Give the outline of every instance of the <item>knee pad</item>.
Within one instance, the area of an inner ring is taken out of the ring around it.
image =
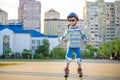
[[[72,60],[72,58],[66,58],[66,63],[69,64]]]
[[[82,59],[78,58],[76,60],[77,63],[81,64],[81,60]]]

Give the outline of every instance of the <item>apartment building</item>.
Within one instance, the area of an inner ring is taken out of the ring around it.
[[[118,37],[119,31],[116,31],[116,26],[118,28],[119,28],[120,24],[119,26],[120,23],[118,19],[120,18],[117,16],[120,16],[115,14],[117,13],[118,15],[119,11],[120,10],[116,10],[120,8],[118,7],[119,5],[117,5],[117,8],[115,4],[117,3],[120,4],[117,2],[120,2],[120,1],[111,2],[104,2],[104,0],[95,0],[97,1],[93,2],[86,1],[86,3],[84,7],[84,17],[86,29],[88,38],[88,42],[89,44],[98,48],[99,48],[101,44],[105,42],[109,42],[113,40],[117,35]],[[118,30],[120,29],[117,29]]]
[[[19,22],[23,23],[24,27],[24,28],[30,30],[28,29],[33,29],[38,31],[41,32],[41,3],[39,1],[33,0],[19,0],[18,16],[18,18]]]
[[[5,11],[1,9],[0,10],[0,23],[3,24],[7,24],[8,17],[8,13]]]
[[[115,15],[115,37],[119,37],[120,39],[120,1],[115,1],[114,3],[115,7],[114,5],[115,13],[114,11]]]

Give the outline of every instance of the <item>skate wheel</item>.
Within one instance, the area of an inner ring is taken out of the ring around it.
[[[82,78],[82,75],[79,75],[80,78]]]
[[[78,74],[78,77],[82,78],[83,74]]]
[[[65,74],[64,76],[66,79],[69,75],[70,74]]]
[[[66,74],[64,75],[65,79],[66,80],[67,80],[67,79],[69,75],[70,74]]]
[[[82,76],[84,75],[80,74],[77,76],[81,79],[79,80],[82,80]]]
[[[69,76],[65,75],[63,76],[66,78]]]

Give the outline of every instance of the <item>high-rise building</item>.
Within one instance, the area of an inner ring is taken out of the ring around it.
[[[19,0],[18,16],[18,18],[19,22],[23,23],[25,29],[33,29],[39,31],[41,31],[41,3],[39,1],[33,0]]]
[[[119,26],[120,23],[118,19],[119,19],[119,14],[120,12],[119,12],[120,9],[118,8],[120,7],[120,5],[115,6],[117,5],[114,5],[118,3],[119,4],[118,2],[120,2],[120,1],[111,2],[104,2],[104,0],[96,0],[96,2],[92,2],[86,1],[86,3],[84,9],[84,16],[85,24],[87,31],[88,40],[89,40],[88,42],[89,44],[94,46],[96,47],[100,47],[101,44],[105,42],[109,42],[114,39],[115,35],[116,32],[116,36],[117,35],[118,35],[120,31],[117,32],[116,30],[115,32],[116,29],[116,27],[119,28],[120,24]],[[119,9],[117,10],[115,9]],[[120,29],[117,29],[118,30]]]
[[[3,24],[7,24],[8,17],[8,13],[7,12],[2,10],[1,8],[0,11],[0,23]]]
[[[45,12],[44,26],[44,34],[49,35],[58,35],[59,32],[58,29],[60,26],[60,21],[59,23],[60,17],[60,13],[52,9],[48,10],[50,11]]]
[[[115,9],[114,8],[115,12],[115,37],[119,37],[120,39],[120,1],[115,1],[114,5]]]
[[[60,13],[54,10],[55,9],[51,9],[45,13],[45,19],[60,19]]]

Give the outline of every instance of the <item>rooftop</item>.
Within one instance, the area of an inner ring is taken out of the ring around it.
[[[0,12],[5,12],[5,11],[0,8]]]
[[[2,31],[4,29],[9,28],[7,29],[11,30],[16,33],[28,33],[33,37],[45,37],[45,35],[37,31],[33,30],[24,30],[24,29],[22,25],[0,25],[0,31]]]
[[[25,30],[22,24],[14,24],[4,25],[0,24],[0,31],[1,31],[7,28],[7,29],[11,30],[15,33],[28,33],[33,37],[43,37],[54,38],[58,38],[58,36],[56,35],[45,35],[35,30]]]

